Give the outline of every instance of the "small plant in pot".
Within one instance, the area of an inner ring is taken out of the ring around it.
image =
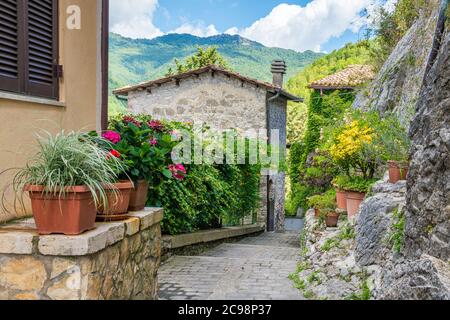
[[[351,219],[357,215],[360,209],[361,204],[364,200],[366,195],[369,191],[371,187],[376,181],[376,179],[367,179],[363,177],[359,176],[355,176],[347,178],[349,179],[341,186],[346,192],[346,196],[348,217]]]
[[[325,223],[328,228],[336,228],[338,225],[340,214],[336,212],[336,209],[330,208],[325,208],[320,211],[321,216],[323,216],[325,220]]]
[[[336,200],[337,208],[343,210],[347,211],[347,202],[346,195],[345,186],[347,183],[349,178],[345,175],[340,175],[335,178],[332,182],[333,186],[335,187],[336,195]]]
[[[108,206],[99,206],[98,211],[97,220],[102,221],[118,221],[128,218],[127,215],[132,191],[134,187],[133,183],[127,176],[126,172],[128,168],[126,161],[122,159],[122,155],[115,149],[115,145],[121,141],[121,137],[119,133],[112,131],[107,131],[102,134],[102,138],[99,139],[97,132],[92,132],[88,135],[94,142],[107,152],[107,160],[117,177],[116,181],[112,184],[104,184],[108,202]]]
[[[390,183],[395,184],[400,181],[406,180],[409,168],[409,151],[411,144],[407,131],[400,123],[396,116],[390,115],[383,122],[384,126],[380,134],[381,143],[382,143],[384,151],[384,158],[388,165],[389,173],[389,179]]]
[[[315,214],[315,218],[319,218],[321,215],[321,210],[323,210],[330,207],[336,207],[336,194],[334,190],[330,190],[325,193],[320,195],[316,195],[308,198],[308,205],[314,209]]]
[[[28,192],[31,199],[31,205],[37,228],[39,233],[44,235],[53,234],[77,235],[95,228],[95,223],[98,206],[108,207],[108,199],[105,185],[113,184],[117,178],[116,173],[110,164],[116,160],[107,160],[108,153],[90,139],[86,139],[86,135],[72,132],[67,134],[63,132],[55,136],[48,134],[45,138],[39,137],[39,151],[27,165],[16,173],[13,182],[13,186],[20,203],[24,206],[23,191]]]

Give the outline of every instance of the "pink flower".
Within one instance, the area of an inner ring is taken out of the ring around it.
[[[114,131],[108,131],[104,133],[103,133],[102,137],[107,140],[114,144],[116,144],[121,141],[121,135],[118,133]]]
[[[150,138],[150,143],[152,146],[156,146],[158,144],[158,140],[156,138],[152,138],[151,140]]]
[[[153,120],[149,122],[148,121],[148,126],[152,129],[156,131],[160,131],[160,132],[164,131],[164,127],[163,123],[157,120]]]
[[[171,164],[173,165],[169,165],[168,168],[171,172],[173,177],[177,180],[182,181],[186,176],[187,172],[185,168],[182,164],[176,164],[178,165]]]

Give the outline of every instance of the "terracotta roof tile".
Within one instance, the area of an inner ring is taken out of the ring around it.
[[[309,88],[316,89],[353,89],[365,83],[366,82],[375,78],[375,73],[372,66],[368,65],[350,65],[345,69],[332,75],[326,77],[314,82],[308,86]]]

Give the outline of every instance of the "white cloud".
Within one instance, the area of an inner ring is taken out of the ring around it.
[[[239,31],[242,36],[261,43],[267,46],[287,48],[299,51],[309,50],[320,51],[322,45],[329,41],[332,37],[338,37],[348,30],[358,32],[361,26],[361,12],[376,1],[381,0],[314,0],[303,7],[298,5],[280,4],[272,10],[270,14],[255,22],[249,27]],[[230,28],[229,31],[235,32],[237,28]]]
[[[239,33],[239,29],[237,27],[233,27],[231,28],[230,28],[224,32],[224,34],[233,35],[235,35]]]
[[[110,0],[110,30],[123,36],[133,38],[145,38],[149,39],[163,35],[163,32],[153,24],[153,16],[158,4],[158,0]]]
[[[179,27],[174,30],[168,33],[189,34],[194,35],[200,37],[208,37],[216,35],[220,34],[219,33],[215,26],[211,24],[211,25],[206,26],[201,22],[199,22],[194,24],[192,23],[185,23],[183,24]]]

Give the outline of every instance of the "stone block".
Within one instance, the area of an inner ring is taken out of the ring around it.
[[[0,228],[0,254],[33,254],[33,240],[35,236],[33,233],[27,232],[2,232]]]
[[[43,262],[30,256],[25,257],[9,258],[0,260],[0,285],[10,290],[33,291],[41,290],[47,278],[47,274]]]
[[[140,212],[134,212],[130,214],[133,217],[138,217],[140,220],[140,230],[142,231],[162,221],[163,217],[163,209],[159,208],[147,208]]]
[[[40,237],[38,247],[39,252],[44,255],[55,256],[81,256],[96,253],[117,242],[124,238],[125,230],[124,224],[118,223],[112,223],[108,224],[101,224],[94,230],[78,236],[71,236],[53,235]]]

